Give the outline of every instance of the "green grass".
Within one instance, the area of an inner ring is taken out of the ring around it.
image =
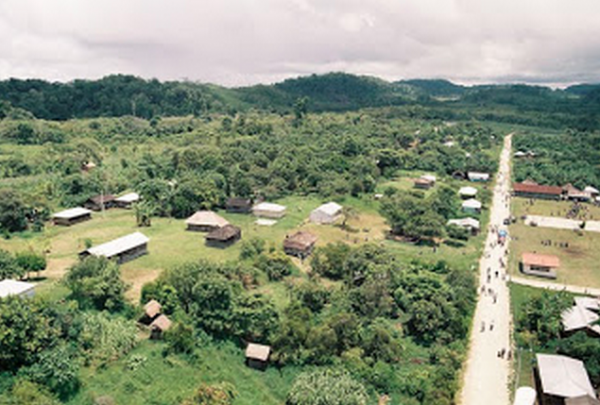
[[[526,214],[537,215],[563,214],[570,204],[566,202],[544,201],[536,201],[533,206],[529,206],[526,199],[514,198],[512,206],[513,214],[519,219],[518,223],[510,226],[511,236],[516,237],[518,241],[512,241],[510,247],[510,256],[509,265],[511,273],[525,276],[519,272],[519,261],[523,252],[533,252],[556,255],[560,258],[561,265],[558,271],[558,276],[555,282],[562,284],[570,284],[587,287],[600,287],[600,268],[598,264],[600,260],[600,233],[590,232],[580,233],[570,230],[526,226],[520,219],[521,216]],[[551,240],[555,242],[568,242],[569,248],[563,248],[555,245],[549,246],[541,245],[544,240]],[[589,206],[589,211],[592,216],[600,219],[600,208]]]
[[[198,350],[198,360],[191,362],[179,356],[163,356],[162,352],[164,344],[154,341],[144,341],[128,355],[117,361],[99,369],[89,368],[84,369],[82,379],[84,383],[78,394],[68,401],[67,405],[92,405],[95,397],[110,395],[117,404],[140,405],[167,405],[178,404],[184,399],[190,397],[201,383],[231,382],[239,393],[234,405],[252,405],[256,404],[277,405],[284,403],[286,395],[299,369],[290,366],[280,370],[272,367],[263,372],[245,367],[243,351],[232,344],[209,344]],[[137,370],[131,370],[126,366],[132,355],[144,356],[147,360]]]

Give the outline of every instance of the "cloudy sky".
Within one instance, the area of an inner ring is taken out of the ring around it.
[[[135,74],[146,78],[181,79],[232,85],[274,82],[292,76],[338,71],[378,76],[390,80],[409,78],[447,78],[461,83],[522,82],[562,85],[575,82],[600,82],[600,0],[54,0],[0,0],[0,79],[33,77],[64,81],[76,78],[97,78],[114,73]]]

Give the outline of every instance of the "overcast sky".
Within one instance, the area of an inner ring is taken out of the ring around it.
[[[293,76],[338,71],[378,76],[390,80],[409,78],[447,78],[461,83],[522,82],[562,85],[575,82],[600,82],[600,0],[54,0],[0,0],[0,79],[12,77],[67,81],[76,78],[97,78],[114,73],[135,74],[146,78],[181,79],[230,85],[269,83]]]

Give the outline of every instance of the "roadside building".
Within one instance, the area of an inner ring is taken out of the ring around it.
[[[198,211],[185,220],[188,231],[209,232],[222,227],[229,224],[227,220],[212,211]]]
[[[534,388],[527,386],[522,386],[517,389],[515,395],[513,405],[536,405],[536,400],[537,394]]]
[[[482,207],[482,203],[475,199],[469,199],[462,202],[462,210],[467,213],[474,213],[476,214],[481,212]]]
[[[522,254],[521,269],[523,273],[548,278],[557,278],[556,272],[560,266],[560,260],[557,256],[527,252]]]
[[[266,202],[261,202],[253,207],[252,210],[254,215],[259,217],[272,218],[282,218],[286,213],[286,207],[278,204]]]
[[[249,367],[260,370],[264,370],[267,368],[269,359],[271,352],[271,348],[270,346],[252,343],[248,343],[245,353],[246,363]]]
[[[133,193],[128,193],[121,196],[115,199],[114,202],[116,207],[129,209],[130,208],[141,199],[138,193],[132,192]]]
[[[461,198],[465,199],[466,198],[473,198],[477,195],[478,191],[476,188],[469,186],[464,186],[466,187],[461,187],[459,190],[459,194]]]
[[[562,355],[536,354],[536,359],[537,365],[535,370],[536,376],[537,388],[539,395],[540,405],[566,405],[568,399],[571,405],[576,398],[579,402],[582,397],[589,397],[596,400],[596,394],[591,383],[583,362],[579,360]]]
[[[226,203],[226,211],[232,213],[241,213],[246,214],[252,212],[252,199],[248,198],[233,197],[228,199]]]
[[[17,296],[25,298],[33,297],[35,294],[35,285],[31,283],[10,279],[7,279],[0,281],[0,298],[4,298],[10,296]]]
[[[207,246],[222,248],[228,247],[233,244],[237,241],[241,239],[241,229],[231,224],[228,224],[224,226],[213,230],[207,234],[205,238]]]
[[[115,260],[120,264],[130,261],[148,253],[148,246],[149,238],[139,232],[136,232],[114,240],[88,249],[80,253],[80,257],[92,256],[105,257],[111,260]]]
[[[70,226],[82,222],[92,219],[91,218],[92,211],[91,210],[79,207],[76,207],[59,212],[53,215],[52,219],[54,224],[57,225]]]
[[[555,200],[561,200],[562,191],[561,187],[555,186],[549,186],[527,183],[513,183],[513,194],[518,197],[538,199]]]
[[[163,314],[158,316],[150,325],[151,334],[150,337],[152,339],[158,339],[162,338],[163,334],[171,328],[172,322],[167,316]]]
[[[468,172],[467,175],[468,180],[474,182],[485,182],[489,181],[490,177],[491,176],[487,173],[477,172]]]
[[[317,240],[316,236],[308,232],[304,231],[300,231],[290,236],[286,236],[286,237],[283,243],[283,247],[286,254],[294,256],[301,258],[305,258],[311,254],[315,244]]]
[[[309,217],[310,221],[317,224],[330,224],[334,222],[339,219],[342,213],[343,207],[335,202],[329,202],[318,207],[312,211]]]
[[[113,207],[115,198],[112,194],[105,195],[98,195],[90,198],[84,203],[84,207],[91,210],[95,211],[99,211],[108,209]]]
[[[447,225],[454,225],[460,227],[469,231],[473,235],[479,234],[480,228],[480,222],[473,218],[467,217],[469,218],[455,219],[450,219],[447,223]]]

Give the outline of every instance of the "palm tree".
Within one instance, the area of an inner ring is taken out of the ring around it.
[[[134,205],[134,209],[136,217],[136,223],[138,227],[151,227],[151,217],[156,214],[157,208],[154,204],[147,202],[142,202]]]

